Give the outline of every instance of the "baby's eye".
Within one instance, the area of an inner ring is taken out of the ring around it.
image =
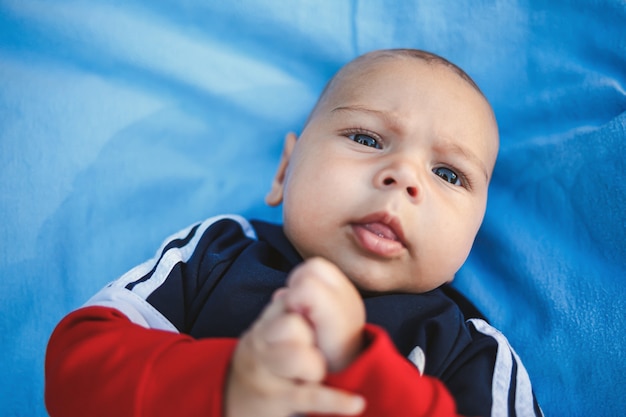
[[[459,186],[463,185],[459,176],[455,172],[448,168],[444,167],[437,167],[432,170],[435,174],[444,180],[454,185]]]
[[[365,146],[370,147],[377,149],[382,149],[382,148],[379,142],[375,139],[365,134],[357,133],[358,134],[353,134],[349,136],[350,139],[357,143],[361,144]]]

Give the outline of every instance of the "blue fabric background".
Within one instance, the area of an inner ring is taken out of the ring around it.
[[[280,210],[266,208],[261,200],[270,183],[286,131],[298,131],[326,80],[345,62],[370,49],[407,46],[435,51],[460,65],[478,82],[493,105],[500,124],[502,145],[493,180],[486,220],[468,262],[455,282],[509,338],[527,366],[545,413],[554,416],[613,416],[622,414],[626,381],[625,334],[626,256],[626,2],[618,0],[490,1],[416,0],[239,1],[227,2],[191,0],[62,1],[0,0],[0,346],[0,414],[7,416],[43,416],[43,359],[48,336],[60,319],[111,280],[152,255],[163,238],[197,220],[227,212],[280,221]]]

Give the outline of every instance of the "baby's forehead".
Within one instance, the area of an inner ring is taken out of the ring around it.
[[[442,57],[422,51],[411,50],[410,52],[401,52],[385,50],[383,51],[375,51],[358,57],[341,68],[333,78],[327,87],[324,92],[357,81],[365,83],[374,79],[388,75],[389,72],[395,71],[394,64],[405,63],[418,67],[429,68],[440,75],[458,78],[463,80],[468,84],[480,95],[486,99],[484,95],[478,86],[467,73],[459,67]],[[431,81],[423,78],[428,78],[428,72],[420,72],[419,76],[425,82]],[[386,70],[384,71],[376,71],[382,67]]]

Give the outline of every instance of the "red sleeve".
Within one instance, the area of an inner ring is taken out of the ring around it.
[[[339,373],[329,375],[326,381],[328,385],[340,388],[361,394],[367,401],[366,411],[359,417],[401,416],[422,417],[420,416],[439,417],[457,416],[455,402],[443,384],[435,378],[420,375],[419,371],[405,358],[398,352],[386,332],[377,326],[367,324],[366,329],[369,344],[366,350],[347,368]]]
[[[188,336],[165,331],[146,329],[131,322],[124,315],[113,309],[102,307],[86,307],[70,314],[60,322],[50,338],[45,359],[45,401],[50,416],[78,417],[91,416],[123,417],[188,415],[201,416],[222,416],[222,399],[228,367],[236,345],[236,339],[211,339],[197,340]]]

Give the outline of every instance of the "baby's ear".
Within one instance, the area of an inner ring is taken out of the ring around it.
[[[291,154],[295,146],[297,138],[294,132],[288,132],[285,138],[283,149],[277,170],[270,190],[265,197],[265,202],[271,206],[277,206],[282,203],[285,178],[286,172]]]

